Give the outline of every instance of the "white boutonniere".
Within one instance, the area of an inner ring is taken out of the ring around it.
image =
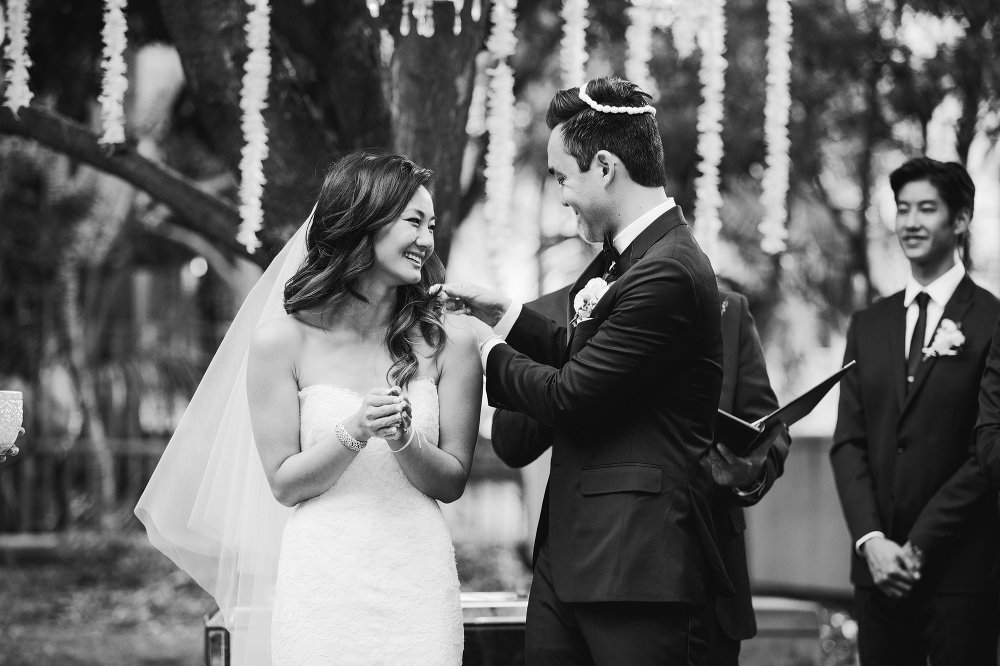
[[[727,309],[728,305],[728,298],[727,298],[722,301],[721,306],[721,315],[724,315]]]
[[[928,357],[941,356],[952,356],[956,355],[966,340],[960,329],[960,325],[948,319],[942,319],[933,339],[931,345],[922,349],[925,361]]]
[[[609,286],[607,282],[600,278],[592,278],[576,295],[574,299],[574,306],[576,313],[575,317],[571,323],[574,327],[583,322],[591,319],[591,315],[595,307],[598,302],[608,290]]]

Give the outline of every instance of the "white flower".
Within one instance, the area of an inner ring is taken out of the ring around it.
[[[704,6],[704,19],[697,32],[697,41],[702,53],[699,75],[703,100],[698,110],[697,125],[697,153],[700,159],[698,169],[700,173],[695,180],[694,232],[696,239],[710,259],[718,256],[718,238],[722,225],[719,213],[723,202],[720,190],[720,165],[724,152],[722,133],[725,107],[724,103],[725,75],[727,67],[725,39],[727,29],[726,25],[723,0],[709,0],[700,4]]]
[[[600,278],[592,278],[576,295],[574,299],[574,307],[576,311],[576,316],[571,324],[575,326],[591,318],[591,315],[596,305],[608,290],[609,286],[607,282]]]
[[[126,64],[123,57],[127,44],[127,24],[125,16],[126,0],[105,0],[104,26],[102,36],[104,42],[102,66],[104,72],[101,95],[103,135],[99,140],[100,144],[111,145],[125,142],[124,122],[125,118],[123,102],[128,85]]]
[[[30,14],[28,7],[28,0],[10,0],[7,4],[6,44],[4,48],[4,57],[11,63],[6,73],[5,105],[16,114],[19,109],[28,106],[34,96],[29,87],[29,69],[32,64],[27,49]]]
[[[949,319],[942,319],[933,339],[931,345],[922,349],[925,358],[936,356],[955,356],[965,341],[965,338],[960,329],[960,325]]]

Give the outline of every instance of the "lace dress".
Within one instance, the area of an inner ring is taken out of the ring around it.
[[[332,664],[442,666],[461,665],[464,636],[454,549],[439,505],[411,484],[383,439],[371,439],[330,490],[296,506],[285,527],[280,555],[272,625],[272,658],[274,666],[312,666]],[[300,391],[300,443],[303,451],[333,432],[334,425],[359,409],[362,397],[345,388],[318,383]],[[413,408],[413,423],[433,446],[437,444],[439,429],[437,388],[431,379],[418,379],[410,382],[408,392]]]

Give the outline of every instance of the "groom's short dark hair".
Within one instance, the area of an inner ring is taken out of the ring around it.
[[[588,171],[597,151],[607,150],[620,159],[631,177],[637,184],[647,187],[662,187],[665,183],[664,161],[662,141],[654,115],[648,112],[634,115],[597,112],[579,97],[579,88],[568,88],[557,93],[550,103],[545,122],[551,130],[562,124],[562,135],[567,152],[574,157],[581,171]],[[620,107],[641,107],[649,104],[650,96],[632,82],[616,77],[601,77],[587,82],[586,93],[598,104]]]

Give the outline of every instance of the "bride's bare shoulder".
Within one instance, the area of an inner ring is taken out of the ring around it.
[[[444,325],[446,336],[444,351],[454,356],[478,356],[478,339],[467,315],[459,315],[447,314],[444,319]]]
[[[304,325],[291,315],[285,314],[262,324],[255,330],[251,345],[251,353],[258,352],[271,354],[275,353],[283,355],[296,352],[302,344],[305,334]]]

